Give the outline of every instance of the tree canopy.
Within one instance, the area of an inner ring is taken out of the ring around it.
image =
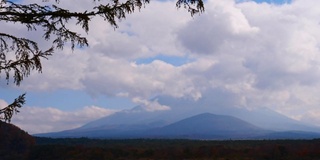
[[[41,28],[44,32],[43,39],[52,43],[50,48],[41,49],[37,42],[18,35],[13,35],[0,32],[0,78],[5,78],[8,85],[10,79],[13,78],[13,83],[18,86],[24,78],[30,75],[31,71],[36,70],[34,71],[42,72],[42,68],[41,59],[47,59],[54,53],[56,49],[63,49],[66,43],[70,44],[72,51],[77,46],[81,47],[90,45],[86,37],[81,35],[72,29],[68,28],[66,24],[70,23],[70,20],[74,20],[75,24],[80,26],[87,34],[89,30],[89,23],[92,18],[98,16],[102,17],[107,23],[116,28],[118,20],[125,19],[127,15],[139,10],[143,7],[150,3],[150,0],[128,0],[124,1],[114,0],[108,0],[107,2],[103,0],[93,0],[93,2],[100,2],[90,10],[84,10],[79,12],[71,11],[67,8],[58,7],[59,0],[52,0],[55,2],[51,5],[40,5],[35,3],[29,4],[21,4],[15,1],[1,0],[0,3],[0,22],[17,23],[27,26],[28,31],[35,31]],[[19,112],[18,108],[21,108],[25,101],[25,94],[22,94],[11,104],[0,110],[0,120],[10,122],[13,114]],[[203,0],[177,0],[176,5],[177,8],[185,8],[192,16],[196,14],[204,11],[204,5]],[[16,56],[9,56],[10,53]]]

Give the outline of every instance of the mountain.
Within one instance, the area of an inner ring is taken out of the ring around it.
[[[204,139],[226,139],[235,138],[237,139],[252,138],[264,135],[270,132],[255,126],[240,119],[230,116],[221,115],[217,115],[209,113],[204,113],[195,116],[189,117],[165,126],[159,127],[154,127],[131,125],[115,125],[115,127],[108,126],[107,128],[102,127],[90,128],[81,128],[74,130],[65,131],[61,132],[37,135],[37,136],[62,137],[80,137],[103,138],[181,138]]]
[[[159,96],[153,100],[158,102],[159,104],[168,106],[172,109],[168,110],[155,111],[151,112],[146,110],[141,106],[136,106],[130,110],[126,110],[118,112],[112,115],[108,116],[102,118],[88,123],[77,129],[104,128],[123,128],[123,126],[128,126],[143,127],[139,129],[161,127],[170,124],[188,117],[194,116],[198,114],[205,113],[210,113],[222,115],[228,115],[233,116],[246,121],[255,125],[261,128],[278,131],[297,130],[307,131],[312,132],[320,132],[320,128],[294,120],[267,108],[258,108],[250,110],[245,108],[229,107],[224,106],[220,107],[215,105],[209,97],[204,97],[197,101],[191,99],[179,98],[174,98],[167,96]]]
[[[235,138],[240,139],[238,138],[244,139],[242,138],[248,139],[253,138],[264,135],[271,132],[260,128],[255,126],[240,119],[231,116],[221,115],[217,115],[209,113],[204,113],[194,116],[190,117],[166,126],[149,131],[149,134],[155,137],[184,138],[202,139],[206,138],[213,139],[224,139]]]
[[[297,131],[288,131],[282,132],[263,129],[233,116],[210,114],[212,113],[204,113],[190,117],[189,117],[165,126],[152,128],[144,126],[132,125],[116,125],[113,127],[109,126],[106,128],[101,127],[91,128],[81,128],[54,133],[38,134],[35,136],[44,137],[52,137],[54,138],[69,137],[73,138],[80,137],[118,139],[147,138],[166,138],[170,139],[174,138],[181,139],[212,139],[216,140],[233,139],[311,139],[320,137],[320,133]]]
[[[117,125],[121,127],[121,129],[123,125],[129,126],[141,126],[150,128],[162,126],[167,124],[171,122],[171,120],[164,117],[163,118],[163,114],[168,112],[163,111],[153,112],[149,112],[141,110],[139,111],[133,111],[137,109],[138,108],[133,108],[135,109],[121,111],[113,114],[88,123],[78,129],[84,129],[97,128],[95,127],[102,128],[113,128],[117,126]]]
[[[175,113],[174,116],[177,115],[181,120],[180,114],[184,118],[198,114],[205,113],[207,112],[222,115],[228,115],[236,117],[246,121],[264,129],[279,131],[298,130],[306,131],[311,132],[320,132],[320,127],[308,124],[295,120],[277,112],[265,107],[257,107],[253,109],[250,109],[238,107],[229,107],[234,104],[230,104],[230,106],[220,106],[216,99],[219,99],[219,95],[214,95],[214,93],[207,93],[200,99],[196,101],[191,99],[181,98],[175,98],[168,96],[159,96],[157,99],[159,103],[163,105],[169,106],[173,109],[169,112]],[[211,98],[215,96],[217,98]],[[224,94],[223,92],[219,94]]]
[[[263,128],[278,131],[283,131],[294,130],[298,131],[298,130],[302,131],[315,132],[320,132],[320,128],[319,127],[310,125],[290,118],[274,111],[270,109],[263,107],[264,108],[260,108],[249,111],[247,110],[237,110],[237,113],[233,114],[235,116],[246,121]]]
[[[81,127],[74,129],[55,133],[43,134],[39,134],[36,136],[63,137],[97,137],[120,138],[132,138],[146,136],[153,136],[152,134],[156,131],[160,134],[160,129],[164,130],[171,125],[177,122],[203,113],[219,115],[225,115],[233,117],[264,130],[268,130],[277,131],[277,134],[270,136],[273,137],[284,137],[278,135],[287,135],[289,134],[298,136],[300,133],[309,132],[320,133],[320,129],[317,127],[303,123],[285,116],[267,108],[260,108],[249,110],[245,108],[223,106],[219,106],[215,99],[211,97],[203,97],[196,101],[192,99],[184,98],[175,98],[167,96],[159,96],[151,100],[151,101],[170,107],[170,110],[160,110],[152,111],[148,110],[143,106],[137,106],[128,110],[124,110],[88,123]],[[199,124],[207,125],[213,123],[205,122]],[[209,125],[202,128],[210,127]],[[299,134],[293,133],[294,132],[299,132]],[[162,133],[167,134],[167,131]]]

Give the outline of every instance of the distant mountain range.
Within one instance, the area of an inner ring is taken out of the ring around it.
[[[243,108],[229,107],[215,107],[213,103],[209,99],[203,98],[197,101],[186,99],[180,99],[164,96],[160,96],[155,99],[159,104],[169,106],[171,110],[154,111],[150,112],[142,106],[137,106],[130,110],[121,111],[109,116],[104,117],[89,123],[79,128],[60,132],[37,134],[34,136],[51,137],[78,137],[101,138],[177,138],[200,139],[305,139],[320,138],[320,128],[302,123],[292,119],[266,108],[262,108],[253,110],[248,110]]]

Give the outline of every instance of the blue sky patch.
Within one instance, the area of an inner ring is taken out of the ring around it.
[[[170,64],[174,66],[180,66],[184,64],[189,63],[195,60],[192,59],[187,56],[182,57],[178,56],[170,56],[159,54],[161,55],[153,56],[155,57],[151,57],[139,59],[136,60],[137,65],[138,64],[149,64],[153,62],[155,60],[160,60]]]
[[[92,105],[105,108],[114,109],[124,109],[133,107],[135,104],[131,102],[131,100],[127,98],[123,97],[108,97],[102,96],[96,97],[92,97],[85,92],[81,91],[73,90],[60,89],[60,90],[40,92],[34,91],[27,91],[26,98],[26,106],[39,107],[53,107],[61,110],[68,111],[73,111],[86,106],[92,106]],[[16,97],[24,93],[23,91],[20,92],[8,87],[4,87],[6,88],[1,88],[0,92],[2,100],[3,99],[8,103],[12,103]]]
[[[292,0],[254,0],[255,2],[260,3],[267,2],[265,3],[279,4],[291,3]]]

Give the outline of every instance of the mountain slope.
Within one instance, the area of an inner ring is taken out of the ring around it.
[[[150,131],[151,135],[155,136],[186,138],[211,138],[215,139],[234,138],[251,138],[263,135],[270,132],[262,129],[235,117],[222,115],[217,115],[209,113],[204,113],[188,118],[187,118],[169,125]]]
[[[277,112],[265,107],[261,107],[257,106],[257,108],[249,110],[245,108],[235,107],[229,107],[233,105],[231,103],[230,106],[219,106],[216,101],[217,101],[215,97],[210,93],[211,94],[206,94],[200,99],[196,101],[189,99],[180,98],[175,98],[167,96],[159,96],[158,101],[160,104],[169,106],[173,109],[170,111],[177,113],[187,115],[183,118],[189,117],[194,115],[208,112],[221,115],[228,115],[236,117],[246,121],[264,129],[280,131],[295,130],[299,130],[313,132],[320,132],[320,128],[317,126],[313,126],[312,124],[308,124],[295,120]]]
[[[151,128],[140,126],[128,125],[130,126],[122,126],[118,125],[114,128],[110,127],[106,128],[101,127],[81,129],[72,130],[54,133],[43,134],[39,134],[36,136],[53,137],[79,137],[102,138],[180,138],[203,139],[250,139],[261,136],[271,132],[262,129],[235,117],[222,115],[217,115],[209,113],[204,113],[195,116],[184,119],[166,126],[155,128]]]
[[[130,110],[126,110],[118,112],[112,115],[90,122],[82,127],[78,128],[79,130],[94,128],[117,128],[121,129],[124,126],[140,126],[144,129],[150,128],[161,127],[198,114],[205,113],[211,113],[221,115],[228,115],[233,116],[246,121],[264,129],[280,131],[295,130],[309,131],[316,132],[320,132],[320,128],[302,123],[296,120],[287,117],[274,111],[267,108],[258,108],[253,110],[249,110],[245,108],[230,107],[222,106],[218,106],[212,97],[203,97],[199,100],[195,101],[191,99],[183,98],[175,98],[167,96],[159,96],[152,100],[156,100],[159,104],[168,106],[172,109],[168,110],[150,112],[141,107],[142,106],[137,106]]]
[[[208,113],[204,113],[198,115],[183,119],[174,123],[160,127],[154,127],[137,125],[119,125],[103,127],[84,128],[52,133],[38,134],[35,136],[44,137],[53,137],[57,138],[66,137],[71,137],[73,138],[78,137],[118,139],[139,138],[175,138],[182,139],[180,138],[195,139],[217,139],[221,140],[228,139],[311,139],[320,137],[320,133],[297,131],[286,131],[282,132],[267,130],[261,128],[233,116],[219,115]]]
[[[163,113],[167,113],[165,111],[151,112],[144,111],[140,111],[124,110],[126,111],[121,111],[113,114],[88,123],[83,126],[79,128],[80,130],[94,128],[114,128],[118,126],[122,128],[123,125],[128,126],[141,126],[150,128],[163,126],[171,122],[170,120],[166,120],[162,118],[160,118]]]
[[[284,133],[287,131],[293,131],[320,132],[319,127],[309,126],[300,122],[287,117],[267,108],[259,108],[251,110],[244,108],[222,106],[218,106],[212,97],[203,97],[196,101],[185,98],[176,98],[165,96],[159,96],[152,100],[162,105],[170,106],[170,110],[153,111],[151,112],[147,110],[142,106],[137,106],[129,110],[124,110],[88,123],[80,128],[74,129],[53,134],[41,134],[41,136],[75,137],[83,136],[94,137],[113,137],[115,138],[133,136],[142,136],[142,133],[147,131],[151,133],[154,128],[161,128],[193,116],[204,113],[212,113],[218,115],[229,115],[245,121],[253,125],[266,130],[280,131]]]

